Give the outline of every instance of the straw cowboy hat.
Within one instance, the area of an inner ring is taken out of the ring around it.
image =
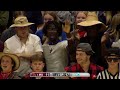
[[[18,69],[20,65],[20,61],[18,57],[19,56],[17,56],[13,54],[4,53],[0,52],[0,61],[2,57],[6,55],[10,57],[14,60],[15,64],[15,67],[13,69],[14,71]]]
[[[21,27],[28,26],[33,24],[35,23],[32,23],[28,22],[27,17],[23,16],[19,16],[14,20],[14,24],[13,24],[9,27]]]
[[[98,22],[98,17],[96,13],[97,12],[88,12],[88,14],[86,20],[77,24],[77,25],[84,26],[84,27],[96,25],[101,24],[102,26],[101,25],[101,30],[99,31],[103,30],[107,30],[105,29],[107,28],[105,24],[99,21]]]

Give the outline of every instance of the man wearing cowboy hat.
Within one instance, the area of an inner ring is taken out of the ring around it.
[[[81,43],[81,41],[84,42],[90,43],[91,46],[95,52],[95,54],[93,56],[94,60],[93,58],[93,62],[94,62],[99,65],[104,66],[105,64],[104,60],[101,56],[101,38],[103,34],[106,29],[106,28],[105,24],[99,21],[98,22],[98,18],[96,12],[92,11],[90,13],[89,11],[86,19],[86,21],[81,22],[76,25],[78,25],[82,27],[83,27],[83,29],[87,32],[87,36],[83,39],[85,40],[80,40]]]
[[[19,58],[15,55],[14,54],[2,53],[1,51],[0,56],[0,70],[1,68],[0,75],[0,79],[20,79],[20,77],[18,77],[16,73],[14,71],[18,69],[20,65],[20,63]]]
[[[4,48],[4,52],[6,53],[10,53],[18,55],[20,58],[21,56],[20,62],[21,60],[20,67],[17,71],[21,77],[28,72],[31,71],[29,63],[29,60],[28,60],[32,55],[36,54],[41,55],[43,51],[42,47],[41,46],[41,42],[38,36],[29,33],[30,27],[30,25],[35,24],[33,23],[28,22],[27,17],[23,16],[19,16],[14,20],[14,24],[9,27],[13,27],[15,29],[16,33],[15,35],[5,41],[4,46],[5,46]],[[13,42],[15,43],[12,43]]]

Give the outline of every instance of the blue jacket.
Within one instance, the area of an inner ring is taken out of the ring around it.
[[[43,36],[44,35],[42,30],[38,30],[38,32],[37,30],[35,34],[42,40]],[[59,41],[67,40],[67,37],[65,32],[63,31],[62,30],[61,40]]]

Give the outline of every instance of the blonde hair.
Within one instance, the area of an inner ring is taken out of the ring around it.
[[[76,11],[75,19],[79,13],[84,13],[87,17],[88,11]]]
[[[118,40],[119,38],[119,31],[116,30],[118,24],[119,26],[120,22],[120,13],[116,14],[115,14],[112,19],[110,26],[110,28],[108,28],[109,33],[110,31],[110,36],[115,36],[117,38],[114,40]]]
[[[51,15],[54,19],[54,21],[58,22],[58,18],[55,12],[56,11],[44,11],[43,16],[43,17],[47,14]]]
[[[75,30],[77,26],[76,19],[77,15],[80,13],[82,13],[86,15],[87,18],[88,12],[89,11],[76,11],[75,18],[75,22],[74,26]]]

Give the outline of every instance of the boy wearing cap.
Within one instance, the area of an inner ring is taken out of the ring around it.
[[[102,71],[103,69],[104,71],[103,67],[97,65],[91,62],[90,60],[91,54],[92,56],[94,52],[91,47],[89,43],[82,43],[78,44],[78,45],[76,49],[76,56],[77,64],[76,64],[72,66],[65,67],[65,71],[70,72],[82,72],[82,73],[84,72],[88,72],[90,75],[90,77],[79,77],[81,78],[77,77],[74,79],[95,79],[98,73]]]
[[[30,25],[35,24],[33,23],[28,22],[27,17],[23,16],[19,16],[14,20],[14,24],[9,27],[13,27],[15,29],[16,33],[15,35],[5,41],[4,46],[5,46],[4,48],[4,52],[6,53],[10,53],[15,54],[20,57],[20,62],[21,60],[20,67],[16,72],[19,72],[19,74],[21,77],[28,72],[31,71],[29,63],[30,63],[29,59],[32,55],[36,54],[41,55],[43,51],[40,39],[39,38],[39,37],[33,34],[30,34],[29,29],[30,31]]]
[[[106,58],[106,60],[108,64],[108,68],[98,74],[97,79],[119,79],[119,64],[120,56],[120,52],[119,48],[115,47],[114,48],[110,48],[108,51]]]
[[[19,79],[21,78],[17,76],[17,73],[13,72],[19,68],[20,63],[19,59],[16,55],[12,54],[4,53],[0,53],[0,70],[1,68],[0,75],[0,79]]]

